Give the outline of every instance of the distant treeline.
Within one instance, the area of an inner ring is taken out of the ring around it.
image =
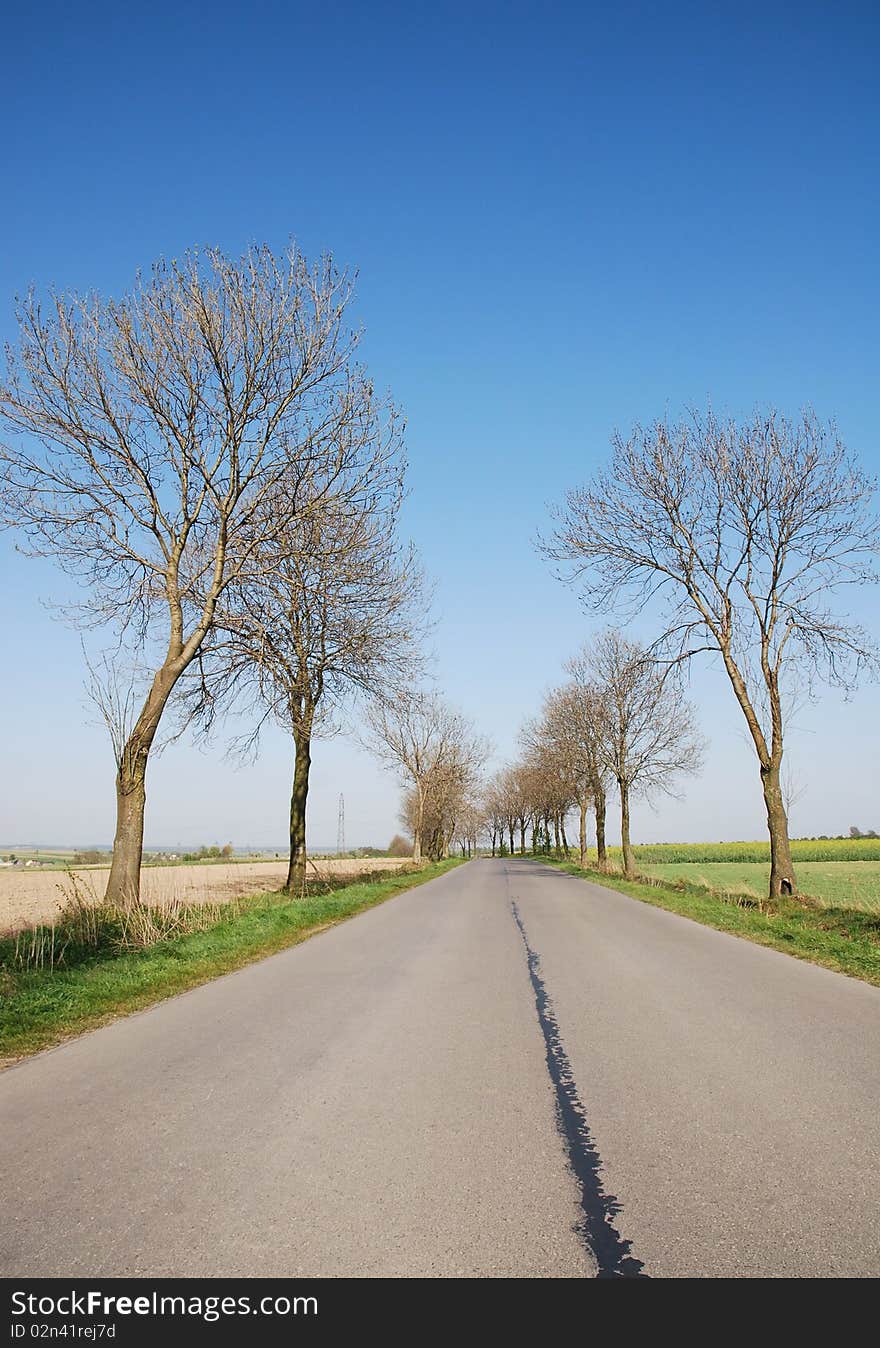
[[[233,843],[228,843],[221,848],[219,845],[201,846],[197,851],[185,852],[180,856],[180,860],[187,862],[207,860],[228,860],[232,858],[234,853]],[[159,854],[165,856],[169,854]]]

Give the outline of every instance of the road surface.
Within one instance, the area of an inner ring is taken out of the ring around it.
[[[880,990],[706,928],[530,861],[476,860],[288,951],[12,1068],[0,1077],[5,1218],[0,1236],[0,1274],[10,1275],[693,1276],[859,1276],[880,1274]]]

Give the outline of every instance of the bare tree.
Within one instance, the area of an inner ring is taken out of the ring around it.
[[[590,668],[589,650],[586,648],[565,664],[572,681],[563,688],[569,724],[569,736],[573,738],[592,797],[595,820],[597,863],[600,870],[604,870],[608,864],[606,834],[608,771],[601,750],[602,732],[605,716],[602,701],[602,690],[593,683]]]
[[[352,363],[356,339],[342,327],[351,286],[328,257],[312,268],[293,247],[282,260],[260,247],[234,262],[215,250],[156,265],[121,301],[54,294],[45,308],[33,293],[19,306],[20,342],[8,352],[8,375],[0,391],[0,412],[8,440],[0,449],[0,516],[23,535],[30,554],[52,556],[88,589],[78,619],[131,631],[136,646],[152,640],[158,651],[149,689],[118,759],[116,830],[107,899],[133,903],[139,896],[148,759],[160,721],[176,684],[204,644],[224,589],[254,563],[255,519],[283,476],[287,488],[287,517],[337,498],[339,482],[357,480],[349,471],[372,427],[374,396],[368,378]]]
[[[484,793],[484,808],[487,818],[491,822],[493,835],[501,837],[502,843],[506,834],[509,841],[509,851],[512,856],[515,851],[515,834],[519,830],[521,842],[521,851],[525,850],[525,831],[530,809],[525,776],[520,764],[499,769],[487,783]]]
[[[253,714],[255,723],[239,748],[255,753],[264,724],[271,718],[292,734],[295,758],[290,805],[288,891],[303,892],[306,868],[306,814],[313,736],[333,734],[339,727],[337,716],[354,697],[386,693],[413,678],[420,668],[418,635],[424,620],[424,580],[413,549],[399,543],[396,530],[405,474],[397,419],[392,414],[386,422],[375,409],[372,435],[361,429],[361,454],[355,468],[360,488],[319,509],[292,516],[286,511],[286,481],[266,501],[267,516],[287,522],[273,528],[259,519],[253,553],[257,565],[228,586],[216,610],[214,628],[196,664],[188,703],[206,728],[235,706]]]
[[[403,797],[400,820],[408,830],[415,831],[415,822],[421,810],[420,858],[435,861],[448,858],[452,844],[459,832],[462,821],[468,809],[468,782],[455,772],[439,771],[429,777],[423,803],[416,788],[411,788]]]
[[[499,850],[499,854],[503,855],[504,849],[504,838],[506,823],[506,813],[501,792],[498,785],[497,777],[493,777],[486,785],[482,800],[482,812],[484,817],[486,831],[490,840],[492,857],[496,856],[496,846]]]
[[[520,851],[524,856],[526,848],[526,831],[531,812],[531,780],[527,765],[521,762],[504,769],[503,778],[506,809],[513,826],[519,831],[520,841]],[[511,843],[511,853],[515,849]]]
[[[583,785],[579,762],[572,756],[570,740],[556,717],[552,694],[545,701],[541,716],[525,721],[520,731],[520,740],[524,750],[522,768],[530,803],[534,851],[537,834],[541,835],[543,848],[549,849],[551,825],[555,851],[569,852],[564,823],[572,809],[579,806],[583,798]]]
[[[636,611],[657,598],[664,602],[664,634],[657,646],[670,660],[685,661],[702,651],[719,653],[757,754],[771,846],[770,896],[796,889],[780,775],[783,755],[787,680],[795,674],[808,681],[820,674],[848,688],[865,665],[877,666],[874,647],[861,628],[836,609],[835,600],[842,587],[877,580],[878,521],[872,507],[873,487],[832,426],[823,426],[809,410],[795,420],[759,412],[743,426],[698,412],[676,427],[661,422],[614,439],[612,464],[586,487],[570,491],[553,539],[544,547],[550,556],[573,564],[572,577],[583,582],[586,601],[604,609],[625,601]]]
[[[476,797],[472,795],[465,797],[458,810],[453,840],[459,847],[463,856],[469,859],[476,854],[479,844],[479,838],[485,827],[485,816],[481,805]]]
[[[475,776],[488,756],[489,744],[459,712],[448,706],[436,692],[417,687],[407,693],[399,692],[393,701],[379,697],[370,705],[364,742],[377,756],[411,785],[411,797],[406,806],[406,821],[413,838],[413,861],[421,862],[426,837],[430,834],[431,848],[435,851],[439,839],[441,855],[447,849],[455,828],[454,807],[471,794]]]
[[[600,696],[589,680],[586,658],[582,656],[569,662],[567,668],[574,676],[571,682],[553,691],[546,697],[539,725],[539,731],[559,763],[567,781],[573,784],[579,816],[579,849],[580,865],[585,867],[587,858],[586,817],[591,806],[595,813],[597,859],[600,869],[608,865],[605,831],[607,796],[607,769],[603,760],[601,742],[603,719]]]
[[[435,861],[449,857],[451,845],[464,823],[467,828],[471,813],[471,804],[480,787],[479,772],[488,751],[488,742],[470,732],[453,744],[428,775],[423,802],[420,808],[420,794],[417,789],[410,791],[408,798],[407,823],[415,834],[415,822],[421,808],[421,838],[422,854]],[[463,729],[471,729],[463,722]]]
[[[621,806],[621,832],[624,875],[635,876],[635,862],[630,833],[630,806],[633,795],[650,796],[659,792],[670,793],[676,777],[698,771],[702,754],[702,742],[694,727],[694,711],[685,698],[675,672],[658,666],[647,652],[612,628],[601,635],[582,659],[593,675],[591,682],[598,692],[600,756],[617,783]]]
[[[510,769],[506,768],[499,773],[497,781],[502,820],[509,840],[509,851],[512,856],[515,851],[515,834],[519,819],[519,802],[517,798],[516,781]]]
[[[541,825],[548,831],[552,802],[559,794],[549,779],[555,774],[555,767],[551,770],[548,766],[547,755],[536,751],[530,736],[536,725],[535,721],[526,721],[519,732],[524,754],[514,766],[517,780],[517,799],[520,812],[521,846],[524,855],[526,846],[525,835],[528,829],[531,833],[530,846],[534,854],[539,848]]]
[[[540,714],[524,722],[520,730],[520,741],[524,751],[523,766],[528,789],[534,848],[536,834],[540,834],[542,850],[549,850],[550,829],[552,825],[556,852],[562,847],[563,820],[573,806],[579,803],[581,794],[577,771],[573,763],[566,737],[560,733],[562,728],[555,716],[556,709],[552,693],[546,697]]]

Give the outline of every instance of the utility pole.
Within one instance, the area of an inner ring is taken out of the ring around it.
[[[337,855],[341,855],[345,850],[345,814],[344,795],[340,792],[338,811],[337,850]]]

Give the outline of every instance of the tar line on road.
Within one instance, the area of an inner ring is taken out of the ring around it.
[[[511,910],[524,944],[539,1023],[545,1040],[547,1068],[555,1091],[557,1125],[568,1155],[570,1165],[580,1186],[583,1217],[577,1224],[578,1233],[596,1260],[598,1278],[646,1278],[643,1263],[631,1254],[631,1242],[622,1238],[613,1222],[621,1209],[616,1197],[605,1192],[601,1176],[602,1163],[588,1124],[586,1114],[541,973],[539,955],[531,948],[516,902],[511,900]]]

